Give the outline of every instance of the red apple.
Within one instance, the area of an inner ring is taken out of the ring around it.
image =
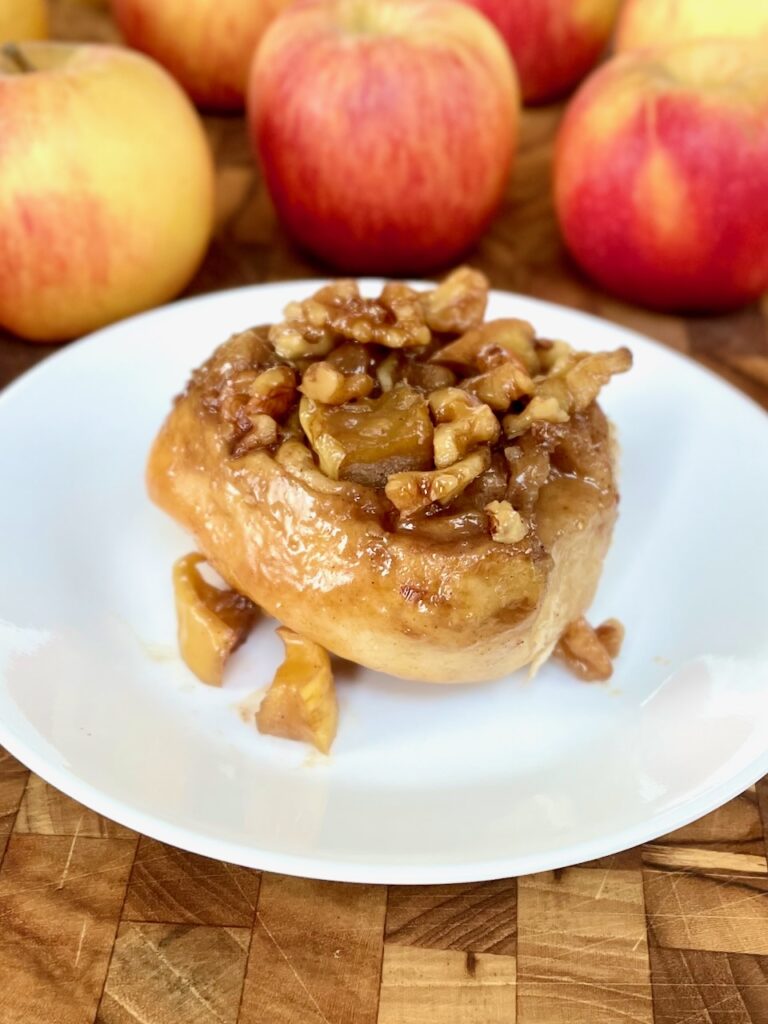
[[[127,43],[154,58],[170,71],[199,106],[209,109],[242,109],[251,59],[263,32],[276,13],[286,6],[291,0],[112,0],[113,13]]]
[[[277,211],[299,242],[331,263],[354,272],[408,273],[451,263],[479,238],[500,203],[509,177],[517,134],[519,103],[514,70],[501,38],[487,20],[455,0],[300,0],[271,23],[253,64],[248,101],[251,131]]]
[[[735,307],[758,297],[768,286],[768,67],[763,48],[756,44],[713,40],[633,53],[614,58],[587,81],[571,103],[561,127],[555,159],[556,206],[567,245],[582,268],[609,291],[640,304],[667,310],[717,310]]]
[[[764,0],[626,0],[620,17],[616,35],[616,50],[624,51],[707,38],[725,38],[762,39],[764,44],[768,44],[768,3]]]
[[[66,339],[172,298],[190,279],[206,250],[213,220],[213,166],[199,117],[181,89],[156,63],[123,48],[39,42],[0,48],[0,135],[3,157],[0,163],[0,324],[28,339],[43,341]]]
[[[619,0],[464,0],[485,14],[500,30],[513,56],[520,80],[523,99],[529,103],[550,101],[567,92],[581,80],[596,64],[609,39],[619,6]]]

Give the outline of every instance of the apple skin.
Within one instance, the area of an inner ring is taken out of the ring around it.
[[[524,102],[530,104],[552,101],[570,91],[594,67],[605,48],[614,25],[620,0],[463,0],[487,16],[501,32],[515,61]]]
[[[25,60],[38,70],[15,74],[6,56],[0,64],[0,325],[32,341],[57,341],[77,336],[120,318],[167,301],[186,285],[203,257],[213,228],[213,161],[197,114],[182,90],[156,63],[120,47],[39,42],[18,44]]]
[[[253,54],[266,27],[274,17],[291,0],[112,0],[113,14],[126,42],[158,61],[177,79],[198,106],[212,110],[241,110],[244,106],[249,67]]]
[[[594,73],[574,97],[561,126],[555,154],[555,196],[559,220],[568,248],[583,269],[609,292],[642,305],[668,311],[719,311],[737,307],[759,297],[768,287],[768,72],[761,46],[749,43],[706,41],[620,55]]]
[[[508,181],[516,144],[519,115],[519,95],[514,70],[503,42],[488,21],[460,2],[437,0],[408,4],[393,0],[300,0],[274,21],[263,39],[252,68],[248,108],[252,138],[280,218],[300,244],[334,266],[356,273],[404,274],[422,272],[452,263],[477,241],[500,204]]]
[[[768,4],[763,0],[676,0],[626,0],[617,26],[615,49],[620,52],[709,38],[736,38],[768,41]]]
[[[0,44],[8,42],[44,39],[48,34],[48,18],[45,0],[0,0]]]

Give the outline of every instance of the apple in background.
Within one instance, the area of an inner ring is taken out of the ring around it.
[[[112,0],[113,14],[127,43],[154,58],[171,72],[198,105],[206,109],[237,110],[243,108],[248,72],[252,56],[267,25],[291,0]]]
[[[36,342],[67,339],[172,298],[190,280],[204,253],[213,228],[213,165],[199,118],[182,90],[157,64],[122,47],[39,42],[5,46],[0,56],[0,325]]]
[[[768,46],[768,2],[764,0],[626,0],[618,25],[615,44],[617,52],[707,38],[726,38],[761,39]]]
[[[0,44],[9,41],[20,41],[45,38],[48,33],[48,20],[45,0],[0,0]]]
[[[489,22],[464,4],[448,0],[405,3],[400,0],[300,0],[272,22],[263,39],[252,68],[248,104],[251,131],[274,203],[284,223],[301,244],[332,264],[352,272],[413,273],[452,263],[477,240],[500,204],[509,177],[517,136],[519,101],[514,69],[502,40]]]
[[[555,185],[557,212],[567,245],[584,270],[610,292],[645,306],[666,310],[715,311],[736,307],[760,296],[768,285],[768,68],[763,47],[753,43],[710,40],[621,55],[602,67],[584,84],[568,108],[558,138],[555,159]]]
[[[513,56],[519,76],[523,100],[528,103],[538,103],[550,101],[569,91],[594,67],[606,46],[614,25],[620,0],[463,0],[487,16],[501,32]]]

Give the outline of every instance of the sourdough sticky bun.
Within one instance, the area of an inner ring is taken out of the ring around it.
[[[611,430],[596,398],[611,376],[631,368],[629,350],[581,354],[563,342],[538,338],[532,326],[519,319],[484,320],[489,288],[481,273],[462,267],[431,290],[419,291],[401,282],[388,283],[377,298],[364,297],[351,279],[322,287],[311,297],[288,305],[281,323],[253,328],[229,338],[193,375],[156,438],[147,470],[151,498],[194,534],[199,548],[233,591],[262,608],[303,639],[368,667],[409,679],[439,682],[481,681],[548,658],[570,625],[579,622],[592,600],[616,517],[618,501]],[[578,631],[559,647],[584,666],[589,643]],[[615,636],[599,649],[597,675],[605,676]],[[240,641],[231,628],[222,632],[231,646]],[[281,700],[296,699],[284,680]]]

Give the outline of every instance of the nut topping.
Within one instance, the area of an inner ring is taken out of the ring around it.
[[[485,506],[485,510],[488,514],[490,523],[491,535],[494,541],[504,544],[516,544],[528,534],[528,527],[520,515],[508,501],[493,501]]]
[[[486,309],[488,293],[488,282],[483,274],[468,267],[461,267],[448,276],[444,281],[433,290],[421,296],[421,301],[429,328],[436,332],[447,333],[463,332],[482,324]]]
[[[472,453],[463,460],[454,464],[448,468],[422,472],[403,472],[390,475],[385,488],[385,494],[401,513],[408,516],[415,514],[435,503],[445,506],[465,490],[469,484],[490,466],[490,452],[485,448]]]
[[[631,366],[630,352],[578,353],[564,342],[537,338],[530,323],[513,317],[484,323],[489,284],[481,273],[463,266],[438,285],[422,291],[400,281],[387,283],[376,298],[363,297],[355,280],[342,280],[320,287],[310,298],[288,304],[282,323],[252,329],[232,338],[193,377],[192,386],[201,388],[204,413],[219,420],[233,460],[264,450],[314,491],[346,495],[361,511],[378,517],[384,528],[449,539],[484,535],[498,544],[513,544],[532,533],[532,543],[546,544],[537,527],[537,508],[553,494],[546,486],[562,477],[581,479],[609,501],[615,500],[607,426],[595,399],[611,376]]]
[[[375,382],[367,373],[354,373],[346,376],[327,361],[310,364],[304,374],[299,391],[316,402],[333,405],[341,405],[356,398],[367,397],[374,388]]]
[[[498,420],[490,408],[458,388],[447,388],[433,393],[429,399],[430,407],[438,424],[434,433],[434,461],[438,469],[449,467],[463,458],[474,446],[496,442],[500,432]]]

